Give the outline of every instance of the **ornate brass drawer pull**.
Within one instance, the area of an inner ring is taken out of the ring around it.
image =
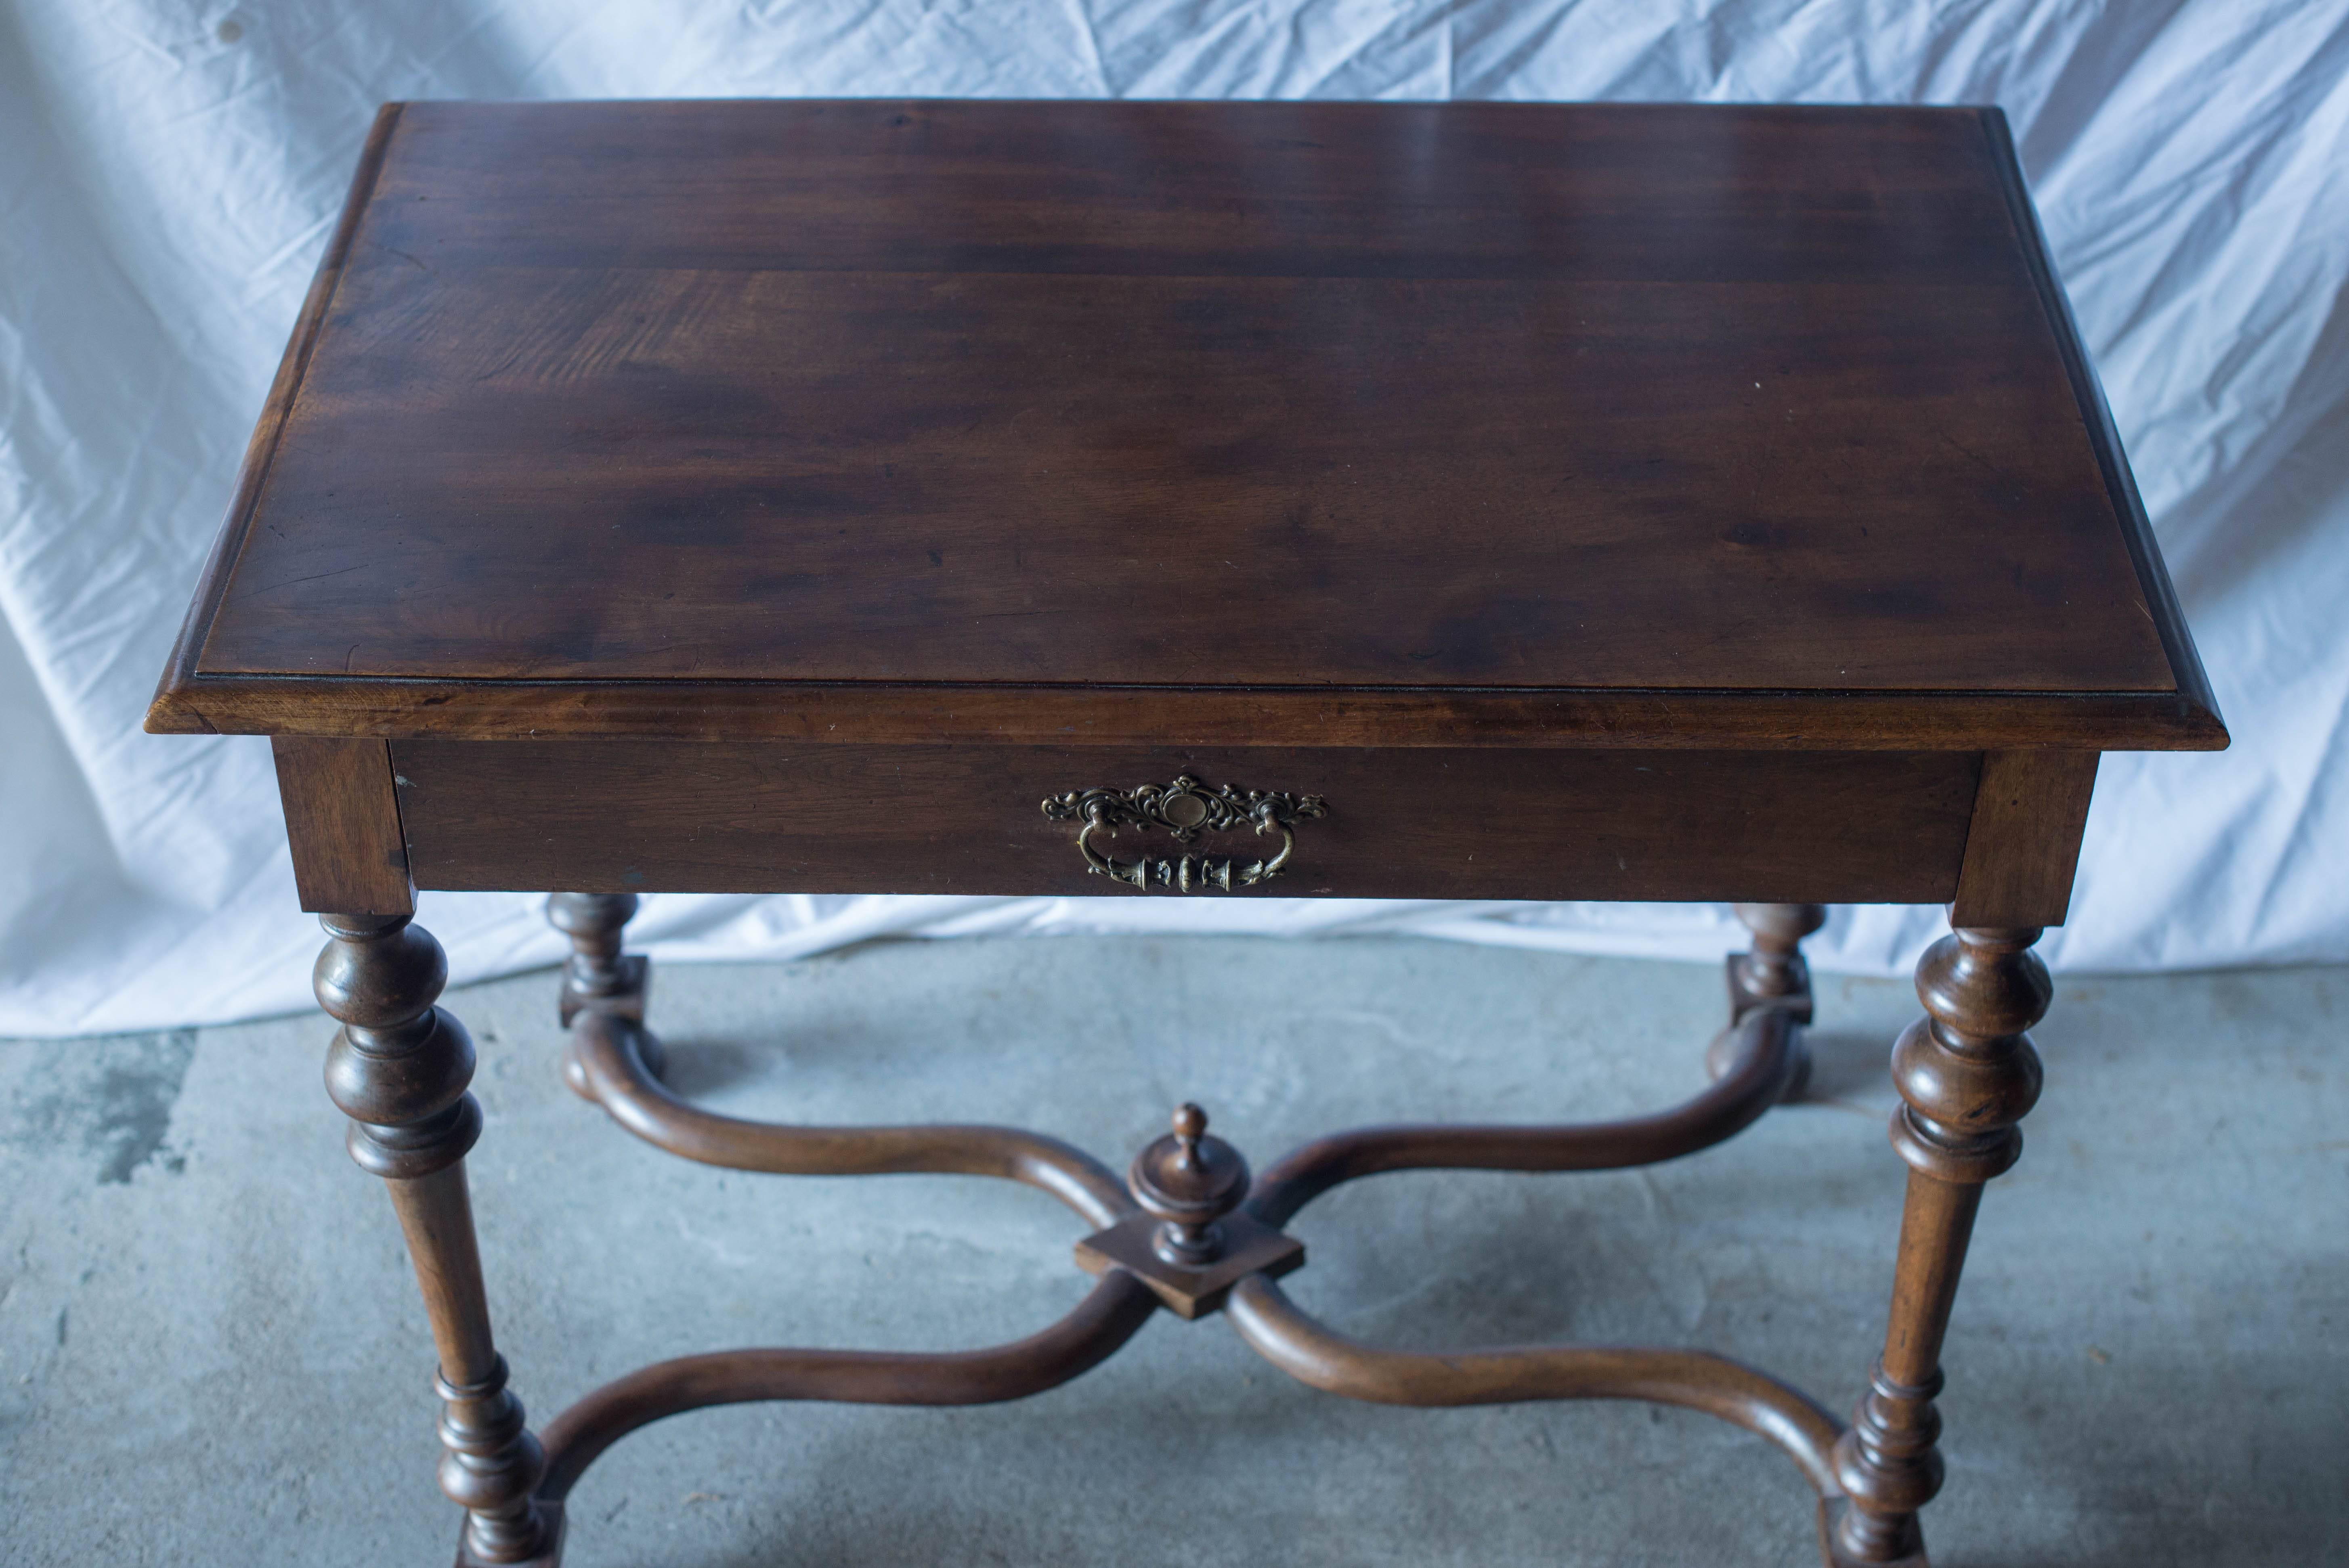
[[[1047,798],[1041,807],[1048,819],[1081,823],[1076,843],[1091,872],[1145,890],[1154,882],[1188,893],[1212,887],[1226,891],[1269,881],[1287,865],[1295,849],[1294,827],[1299,821],[1328,815],[1322,797],[1224,787],[1213,790],[1185,774],[1166,786],[1145,786],[1129,790],[1099,788]],[[1247,827],[1258,834],[1278,830],[1282,845],[1270,858],[1246,862],[1185,852],[1173,860],[1148,856],[1123,862],[1103,854],[1092,841],[1096,830],[1112,838],[1121,826],[1163,829],[1186,846],[1201,833]]]

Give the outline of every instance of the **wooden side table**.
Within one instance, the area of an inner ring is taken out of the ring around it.
[[[1226,1316],[1247,1344],[1303,1381],[1350,1398],[1421,1405],[1621,1397],[1694,1406],[1754,1429],[1791,1454],[1816,1488],[1829,1564],[1923,1563],[1917,1513],[1939,1489],[1939,1356],[1982,1184],[2013,1163],[2041,1073],[2027,1034],[2051,994],[2031,944],[2064,915],[2099,752],[2227,743],[1994,109],[846,101],[387,107],[273,391],[148,727],[272,735],[304,906],[324,915],[319,998],[339,1021],[326,1071],[357,1161],[388,1183],[437,1335],[446,1491],[467,1511],[460,1563],[554,1563],[567,1490],[605,1446],[647,1421],[726,1400],[984,1403],[1046,1389],[1105,1359],[1155,1312]],[[670,1093],[622,928],[643,890],[1747,900],[1713,1087],[1677,1110],[1614,1125],[1362,1128],[1288,1152],[1257,1173],[1187,1105],[1124,1179],[1072,1147],[1005,1127],[783,1128],[714,1117]],[[492,1340],[462,1163],[480,1130],[466,1032],[440,1008],[442,952],[412,918],[416,889],[557,888],[571,1083],[630,1132],[692,1160],[764,1172],[968,1171],[1035,1183],[1077,1211],[1096,1288],[1066,1320],[999,1350],[932,1356],[750,1349],[654,1365],[586,1396],[533,1435]],[[1701,1350],[1535,1347],[1421,1356],[1357,1344],[1300,1312],[1276,1281],[1305,1260],[1288,1222],[1335,1183],[1402,1168],[1575,1171],[1677,1158],[1732,1135],[1798,1083],[1812,1002],[1798,943],[1835,902],[1949,903],[1954,928],[1919,968],[1926,1016],[1893,1048],[1907,1192],[1885,1346],[1848,1426],[1773,1377]]]

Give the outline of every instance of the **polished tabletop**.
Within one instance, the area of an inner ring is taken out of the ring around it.
[[[1511,702],[1519,731],[1605,735],[1665,711],[1781,743],[1993,744],[2222,745],[2220,728],[1994,111],[1669,106],[855,101],[397,105],[386,112],[280,382],[152,727],[542,735],[651,727],[698,702],[859,724],[885,700],[901,727],[1051,694],[1165,690],[1195,700],[1357,694],[1455,740]]]

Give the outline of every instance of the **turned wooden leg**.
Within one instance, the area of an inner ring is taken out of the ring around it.
[[[342,1025],[330,1047],[326,1073],[329,1096],[352,1120],[347,1146],[360,1167],[385,1180],[404,1233],[432,1327],[439,1360],[438,1391],[445,1405],[440,1485],[469,1514],[459,1562],[511,1564],[540,1559],[549,1544],[549,1525],[532,1498],[544,1466],[539,1442],[526,1429],[523,1407],[507,1387],[507,1367],[494,1348],[463,1162],[481,1129],[481,1109],[468,1090],[476,1058],[463,1026],[433,1005],[446,983],[446,962],[440,944],[406,916],[327,916],[321,920],[331,939],[316,962],[313,978],[320,1005]]]
[[[1837,1565],[1924,1563],[1917,1511],[1940,1490],[1943,1465],[1935,1446],[1940,1424],[1933,1402],[1942,1385],[1940,1355],[1983,1183],[2013,1166],[2023,1145],[2017,1124],[2040,1095],[2042,1068],[2025,1030],[2045,1014],[2053,993],[2046,969],[2031,951],[2039,929],[1961,929],[1930,947],[1918,967],[1917,986],[1928,1016],[1906,1030],[1895,1047],[1891,1070],[1904,1103],[1892,1120],[1892,1144],[1910,1166],[1885,1348],[1836,1455],[1837,1480],[1849,1501],[1831,1534],[1830,1561]]]
[[[622,949],[624,927],[638,910],[637,895],[557,892],[550,895],[545,911],[550,923],[571,938],[573,953],[566,962],[558,1002],[561,1024],[568,1029],[584,1011],[625,1018],[641,1026],[645,1023],[649,963],[644,956],[625,954]],[[667,1064],[659,1041],[648,1032],[640,1032],[636,1038],[637,1052],[655,1079],[662,1076]],[[566,1058],[564,1078],[574,1090],[593,1100],[574,1057]]]
[[[1732,910],[1753,934],[1753,949],[1728,961],[1733,1023],[1754,1006],[1778,1001],[1795,1008],[1798,1020],[1808,1025],[1813,1016],[1808,971],[1799,950],[1800,940],[1823,927],[1827,909],[1822,904],[1734,903]]]
[[[1772,1006],[1785,1008],[1796,1022],[1807,1026],[1815,1016],[1808,969],[1799,951],[1800,941],[1824,925],[1827,910],[1821,904],[1734,903],[1732,909],[1754,935],[1752,951],[1727,959],[1727,978],[1730,1004],[1730,1028],[1715,1038],[1706,1056],[1708,1071],[1716,1081],[1734,1068],[1738,1026],[1756,1006]],[[1810,1057],[1797,1032],[1791,1045],[1793,1057],[1780,1099],[1790,1101],[1802,1097],[1810,1077]]]
[[[566,962],[559,1007],[561,1022],[567,1028],[581,1010],[589,1008],[619,1014],[643,1023],[647,965],[643,957],[623,954],[623,928],[637,911],[640,902],[636,894],[556,892],[549,897],[546,913],[549,923],[570,937],[574,951]]]

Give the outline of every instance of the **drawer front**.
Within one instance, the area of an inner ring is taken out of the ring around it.
[[[1944,903],[1954,895],[1982,759],[1975,753],[1136,748],[972,748],[573,740],[513,742],[416,739],[391,743],[400,816],[416,886],[428,889],[859,892],[1182,896],[1172,885],[1143,891],[1088,872],[1075,821],[1049,819],[1041,802],[1074,791],[1167,785],[1187,774],[1206,788],[1320,796],[1327,813],[1296,822],[1294,856],[1278,876],[1254,886],[1194,895]],[[1092,842],[1112,860],[1164,859],[1175,874],[1185,847],[1162,828],[1129,826]],[[1278,851],[1278,833],[1203,832],[1190,852],[1245,867]]]

